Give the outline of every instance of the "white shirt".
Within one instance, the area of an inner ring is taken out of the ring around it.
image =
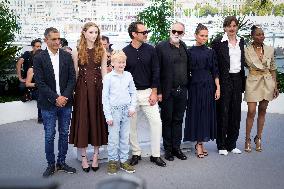
[[[124,70],[122,74],[118,74],[115,70],[112,70],[111,72],[106,75],[103,79],[103,84],[102,99],[104,114],[107,121],[112,120],[113,120],[111,109],[112,107],[117,106],[122,106],[127,105],[130,112],[131,111],[135,111],[136,106],[137,102],[136,95],[136,88],[134,83],[133,78],[130,72],[125,71]]]
[[[239,45],[240,39],[237,35],[236,38],[237,42],[235,46],[234,46],[230,43],[229,42],[227,34],[224,34],[222,39],[221,42],[228,41],[229,52],[230,60],[230,68],[229,73],[239,73],[241,70],[241,50]]]
[[[54,72],[56,84],[56,91],[58,95],[61,95],[60,91],[59,78],[59,50],[55,53],[57,54],[53,54],[47,47],[49,55],[51,60]]]

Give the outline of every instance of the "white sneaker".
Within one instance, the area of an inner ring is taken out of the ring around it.
[[[227,156],[228,155],[228,151],[226,150],[219,150],[219,155],[223,155]]]
[[[241,154],[243,152],[237,148],[234,148],[231,152],[235,154]]]

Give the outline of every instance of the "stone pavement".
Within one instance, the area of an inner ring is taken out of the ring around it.
[[[244,188],[267,189],[267,188],[280,189],[284,188],[284,122],[284,114],[274,114],[268,113],[266,119],[266,123],[263,136],[263,152],[260,153],[255,151],[238,155],[229,153],[228,157],[218,155],[217,152],[215,142],[210,142],[206,145],[209,152],[209,156],[203,159],[198,159],[193,152],[187,152],[188,160],[183,161],[175,159],[172,163],[167,161],[167,167],[161,168],[153,164],[149,161],[149,157],[144,157],[136,167],[136,172],[132,175],[142,179],[146,182],[147,189],[166,189],[215,188],[222,189],[233,188],[231,189]],[[44,151],[44,131],[42,125],[37,124],[35,120],[23,121],[0,125],[0,179],[7,178],[11,178],[15,179],[20,178],[36,179],[40,180],[43,172],[46,166]],[[95,184],[103,179],[112,177],[106,174],[106,163],[100,164],[100,170],[95,173],[91,171],[85,174],[81,169],[80,163],[76,158],[76,154],[70,144],[66,162],[77,169],[78,173],[71,175],[63,173],[57,173],[47,180],[58,182],[60,185],[60,189],[94,188]],[[242,118],[240,134],[238,142],[238,148],[243,149],[245,121],[246,112],[242,112]],[[125,175],[126,173],[119,171],[118,175]],[[254,126],[252,134],[256,133],[256,128]]]

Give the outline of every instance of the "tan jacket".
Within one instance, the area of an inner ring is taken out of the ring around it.
[[[252,45],[249,45],[249,46],[245,48],[245,58],[247,66],[249,70],[249,74],[246,80],[246,84],[244,100],[248,102],[258,102],[264,100],[264,99],[269,101],[273,100],[273,95],[275,87],[275,82],[270,72],[274,70],[276,70],[276,66],[274,56],[274,48],[266,45],[263,46],[264,54],[262,61],[259,59]]]

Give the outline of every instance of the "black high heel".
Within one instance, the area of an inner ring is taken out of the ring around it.
[[[85,169],[82,165],[82,170],[87,173],[90,171],[90,166],[86,168]],[[86,158],[87,159],[85,155],[83,155],[85,156],[81,155],[82,159],[83,162],[83,158]]]
[[[98,171],[99,170],[99,166],[97,167],[91,167],[94,172]]]
[[[95,172],[99,170],[99,166],[95,167],[91,166],[91,169]],[[97,162],[98,160],[98,155],[93,154],[95,155],[93,156],[97,156]],[[93,158],[94,160],[94,157]]]

